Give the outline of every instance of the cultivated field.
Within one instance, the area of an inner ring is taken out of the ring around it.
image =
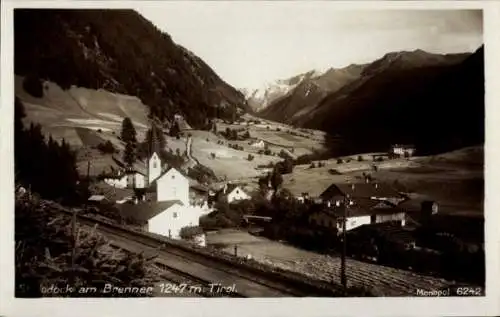
[[[148,109],[138,98],[107,92],[107,91],[73,87],[66,91],[62,90],[58,85],[51,82],[44,82],[44,98],[34,98],[24,91],[22,85],[23,77],[15,76],[15,94],[22,100],[25,105],[27,116],[26,120],[40,123],[45,131],[50,134],[57,140],[68,137],[67,141],[76,146],[86,145],[74,128],[84,128],[98,134],[97,130],[100,129],[103,136],[112,135],[112,132],[119,133],[122,120],[127,116],[131,118],[141,139],[148,126]]]
[[[26,122],[36,122],[41,124],[45,133],[51,135],[56,140],[65,139],[69,144],[78,149],[78,169],[84,175],[87,171],[87,161],[91,162],[90,174],[95,176],[102,171],[118,167],[109,155],[104,155],[91,148],[109,140],[118,150],[123,151],[124,143],[117,138],[120,134],[122,121],[127,116],[131,118],[136,129],[138,140],[142,141],[149,126],[148,109],[137,97],[115,94],[105,91],[73,87],[66,92],[52,82],[45,82],[44,98],[34,98],[24,91],[22,85],[23,77],[15,76],[15,93],[24,103],[27,115]],[[277,156],[257,154],[259,149],[249,145],[247,141],[228,141],[208,131],[187,130],[192,134],[193,143],[191,156],[200,163],[213,170],[217,177],[230,180],[254,178],[266,173],[267,169],[257,167],[282,160]],[[276,144],[269,147],[276,154],[284,147],[296,144],[301,145],[295,149],[297,154],[310,153],[312,148],[321,148],[320,142],[302,137],[293,136],[286,133],[264,131],[265,128],[251,127],[250,132],[261,136],[265,139]],[[166,135],[167,147],[175,153],[178,149],[182,155],[186,150],[187,137],[176,139]],[[227,146],[230,144],[237,144],[244,147],[243,151],[235,150]],[[248,161],[249,153],[255,157],[252,161]],[[219,130],[226,129],[222,122]],[[216,159],[211,158],[211,153],[215,153]],[[275,129],[278,124],[273,125],[269,123]],[[216,142],[223,141],[222,145]]]
[[[372,162],[370,154],[362,154],[364,161],[360,162],[356,160],[357,156],[353,156],[349,162],[340,164],[334,159],[322,161],[326,166],[313,168],[308,165],[302,165],[296,166],[292,174],[284,175],[283,187],[288,189],[297,196],[304,192],[308,192],[311,196],[316,196],[322,193],[332,183],[362,182],[362,172],[369,173],[378,181],[393,185],[396,181],[408,189],[415,197],[436,200],[440,207],[440,212],[451,214],[472,215],[483,215],[483,182],[482,147],[474,147],[435,156],[423,157],[415,157],[410,160],[402,159],[386,160],[382,162]],[[329,173],[330,168],[338,171],[340,175],[333,175]],[[371,170],[373,165],[378,166],[378,171]]]
[[[254,260],[289,270],[299,272],[321,280],[333,281],[340,284],[340,258],[335,256],[329,256],[303,250],[278,242],[261,237],[253,236],[245,232],[234,230],[225,230],[215,233],[207,233],[207,243],[218,246],[228,253],[234,253],[234,245],[238,246],[238,256],[244,256],[251,255]],[[453,282],[433,277],[420,275],[413,272],[347,259],[347,272],[348,284],[354,286],[367,286],[373,288],[383,296],[415,296],[417,288],[428,290],[436,289],[452,285]]]
[[[338,164],[336,159],[324,160],[325,166],[318,168],[311,168],[307,165],[296,166],[292,174],[284,175],[283,187],[290,190],[296,195],[306,192],[313,196],[318,195],[331,184],[335,182],[349,182],[360,178],[362,172],[370,171],[373,176],[380,181],[392,183],[396,180],[415,192],[439,201],[442,213],[482,214],[483,181],[482,148],[470,148],[432,157],[417,157],[410,160],[403,159],[389,160],[374,163],[371,158],[371,153],[362,154],[363,161],[359,162],[356,155],[350,157],[351,161],[346,164],[347,157],[343,157],[344,163]],[[54,83],[45,82],[44,98],[33,98],[22,89],[22,77],[15,76],[15,93],[25,104],[27,116],[26,121],[33,121],[41,124],[45,132],[49,133],[57,140],[64,139],[72,145],[80,149],[78,155],[79,162],[78,167],[82,174],[86,173],[87,161],[91,162],[91,175],[95,175],[112,167],[117,167],[110,155],[103,155],[91,147],[108,140],[112,142],[118,150],[123,150],[124,144],[117,137],[120,133],[122,120],[126,116],[131,118],[138,133],[138,139],[142,141],[149,125],[147,115],[148,109],[138,98],[96,90],[73,87],[65,92]],[[270,150],[277,154],[284,148],[294,147],[295,155],[309,154],[314,149],[323,149],[324,133],[319,131],[298,129],[279,123],[259,119],[246,114],[243,123],[230,125],[221,122],[217,123],[218,131],[223,131],[227,127],[234,129],[248,129],[251,139],[243,141],[229,141],[208,131],[189,130],[193,141],[191,156],[200,163],[213,170],[217,177],[229,180],[238,180],[248,183],[250,188],[256,188],[257,177],[267,173],[269,169],[258,167],[282,160],[277,156],[258,154],[259,149],[248,144],[253,140],[260,139],[268,142]],[[181,154],[186,150],[186,137],[178,139],[166,136],[167,146],[175,153],[178,148]],[[237,144],[243,147],[243,151],[232,149],[228,144]],[[378,165],[378,172],[371,171],[373,164]],[[336,170],[340,175],[329,174],[330,169]],[[260,120],[260,124],[246,124],[254,120]],[[248,154],[254,155],[254,159],[248,162]],[[215,153],[215,160],[210,154]],[[287,131],[293,131],[293,135]]]
[[[110,155],[103,155],[98,151],[91,148],[108,140],[119,150],[123,150],[124,144],[116,137],[120,134],[122,121],[127,116],[131,118],[137,131],[139,140],[143,139],[148,125],[147,108],[138,98],[97,90],[73,87],[66,91],[62,90],[57,84],[50,82],[44,82],[44,98],[34,98],[23,90],[22,83],[23,77],[15,76],[15,95],[20,98],[24,105],[27,114],[26,123],[33,122],[40,123],[46,135],[50,135],[56,140],[65,140],[73,147],[78,150],[78,171],[83,174],[87,174],[87,162],[91,161],[90,174],[95,175],[112,167],[117,168]]]

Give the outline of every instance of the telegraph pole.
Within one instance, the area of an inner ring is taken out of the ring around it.
[[[341,282],[343,289],[343,293],[345,297],[347,294],[347,287],[346,266],[346,227],[347,215],[347,211],[349,207],[349,200],[348,196],[346,196],[344,202],[343,214],[342,225],[342,244],[341,265],[341,277],[340,275]]]
[[[88,160],[87,169],[87,174],[85,182],[86,182],[86,188],[87,192],[85,193],[89,193],[90,191],[90,160]],[[88,206],[87,207],[88,200],[88,196],[86,200],[85,198],[84,206],[84,210],[86,211]]]

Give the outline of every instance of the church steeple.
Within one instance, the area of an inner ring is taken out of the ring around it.
[[[148,132],[148,139],[147,137],[148,145],[148,153],[147,162],[148,172],[147,170],[148,183],[150,184],[158,177],[159,177],[162,171],[162,163],[160,158],[161,142],[160,138],[159,133],[161,133],[154,122],[151,123],[151,128]]]
[[[155,153],[159,154],[160,152],[160,141],[158,133],[159,133],[156,124],[152,123],[150,139],[149,140],[149,157],[150,159],[154,152]]]

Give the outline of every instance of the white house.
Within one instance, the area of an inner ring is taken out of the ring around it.
[[[200,213],[194,208],[182,205],[180,202],[171,201],[163,203],[167,204],[171,204],[162,211],[148,220],[148,228],[149,232],[161,234],[174,239],[180,239],[180,232],[182,228],[190,226],[199,226]]]
[[[104,182],[109,185],[116,188],[126,188],[128,184],[128,176],[124,174],[124,175],[112,177],[108,177],[104,178]]]
[[[157,197],[157,201],[162,202],[162,201],[177,200],[181,201],[184,206],[189,206],[189,182],[188,178],[174,168],[171,168],[161,175],[155,180],[153,185],[156,186]]]
[[[251,196],[241,189],[241,187],[235,184],[225,184],[223,188],[220,190],[218,194],[223,196],[226,199],[229,204],[238,201],[251,199]]]
[[[146,188],[147,183],[147,179],[146,175],[136,171],[132,171],[127,173],[128,180],[127,178],[128,187],[133,188]]]
[[[251,142],[251,146],[258,148],[265,148],[265,142],[263,140],[259,140],[257,141],[256,141],[252,143]]]
[[[392,146],[392,153],[396,155],[409,157],[413,156],[416,150],[414,146],[412,145],[408,145],[396,144]]]
[[[401,209],[396,207],[390,203],[385,201],[378,201],[367,199],[359,199],[355,201],[348,201],[348,207],[346,211],[346,231],[349,231],[360,226],[388,222],[396,222],[405,227],[406,213]],[[318,210],[310,214],[309,219],[309,223],[316,226],[324,227],[334,229],[337,233],[341,233],[343,229],[343,225],[344,207],[337,203],[333,205],[329,203],[326,208]]]
[[[183,205],[179,200],[172,200],[160,202],[145,202],[135,203],[131,202],[120,205],[122,217],[140,226],[146,231],[175,239],[180,239],[180,231],[183,227],[199,225],[199,213],[194,209]]]

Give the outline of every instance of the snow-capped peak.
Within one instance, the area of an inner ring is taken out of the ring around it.
[[[265,109],[270,104],[277,99],[287,95],[306,79],[315,79],[324,75],[326,71],[316,69],[287,79],[279,79],[272,82],[265,83],[261,88],[250,90],[246,89],[242,90],[244,93],[251,106],[256,112]]]

